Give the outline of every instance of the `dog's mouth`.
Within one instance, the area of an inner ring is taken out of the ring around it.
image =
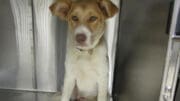
[[[81,51],[86,51],[94,49],[99,43],[100,39],[101,41],[102,35],[101,35],[97,38],[98,39],[93,41],[89,43],[84,42],[86,43],[79,43],[77,41],[75,46],[76,48],[77,49]]]
[[[76,39],[75,43],[75,47],[79,50],[87,50],[91,49],[91,43],[87,43],[87,39],[86,41],[77,41]]]
[[[74,40],[76,49],[81,50],[82,50],[86,51],[91,50],[97,46],[103,35],[104,31],[101,32],[103,33],[94,33],[89,30],[90,29],[85,26],[80,26],[76,28],[74,32],[75,32],[74,35]]]
[[[93,47],[93,42],[90,40],[92,39],[91,36],[86,36],[85,34],[79,35],[81,34],[75,36],[75,47],[80,50],[89,50],[95,47]]]

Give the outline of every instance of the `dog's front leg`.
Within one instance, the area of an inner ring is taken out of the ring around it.
[[[100,79],[98,82],[98,96],[97,101],[107,101],[107,97],[108,83],[108,78],[109,77],[105,76],[98,79]]]
[[[70,73],[66,74],[64,81],[64,85],[63,90],[62,97],[61,101],[70,101],[71,95],[73,91],[75,84],[75,80],[73,76],[71,75],[67,75]]]

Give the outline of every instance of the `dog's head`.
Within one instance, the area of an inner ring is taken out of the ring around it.
[[[58,0],[50,6],[50,9],[53,14],[68,22],[70,32],[71,32],[73,40],[76,45],[76,46],[78,49],[87,50],[94,48],[96,46],[103,35],[104,33],[105,24],[105,20],[109,18],[114,16],[118,11],[118,8],[109,0]]]

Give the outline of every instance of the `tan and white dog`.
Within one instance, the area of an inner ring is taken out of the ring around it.
[[[68,22],[69,28],[67,43],[67,49],[65,67],[66,65],[65,72],[64,85],[62,95],[62,101],[69,101],[75,91],[76,97],[80,100],[91,100],[97,97],[97,101],[107,101],[108,77],[108,70],[107,51],[106,44],[104,38],[104,33],[106,25],[105,21],[109,18],[114,16],[118,12],[118,8],[109,0],[58,0],[50,6],[50,9],[53,14]]]

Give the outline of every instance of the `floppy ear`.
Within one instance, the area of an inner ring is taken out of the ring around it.
[[[103,13],[106,18],[109,18],[114,16],[118,11],[118,7],[109,0],[99,0],[98,3],[99,6]]]
[[[52,14],[59,17],[63,20],[66,20],[67,15],[71,7],[71,2],[68,0],[57,0],[56,2],[52,4],[49,8],[51,10]]]

